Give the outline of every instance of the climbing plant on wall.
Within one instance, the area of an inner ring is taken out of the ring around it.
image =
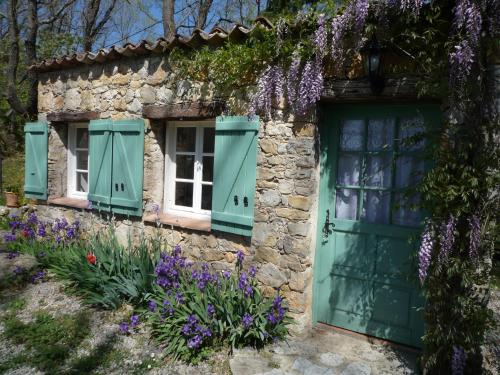
[[[400,55],[399,63],[389,67],[393,73],[405,73],[417,77],[419,95],[440,97],[446,114],[443,126],[436,132],[425,135],[433,139],[428,152],[435,165],[418,187],[423,207],[429,213],[418,254],[418,275],[428,302],[425,309],[426,330],[422,366],[428,374],[461,373],[480,373],[481,346],[491,322],[487,307],[489,274],[491,267],[498,200],[495,190],[499,183],[499,125],[488,62],[498,44],[500,17],[500,2],[496,0],[351,0],[317,2],[292,13],[286,8],[270,15],[275,25],[273,29],[255,28],[245,43],[228,43],[222,48],[175,52],[170,56],[180,73],[193,79],[211,82],[218,96],[228,97],[239,91],[250,92],[250,110],[269,118],[283,96],[293,114],[304,115],[319,101],[325,79],[345,79],[359,65],[362,48],[374,37],[388,50]]]

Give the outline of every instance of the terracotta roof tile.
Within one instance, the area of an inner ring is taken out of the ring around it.
[[[206,45],[213,47],[218,47],[228,40],[238,42],[246,39],[253,30],[258,27],[264,27],[268,29],[273,27],[272,23],[267,19],[263,17],[257,17],[250,29],[240,24],[235,24],[229,32],[220,27],[215,27],[208,33],[199,29],[195,29],[189,38],[178,35],[168,40],[161,37],[152,42],[146,40],[142,40],[136,43],[127,43],[122,46],[112,46],[107,49],[101,49],[95,52],[89,52],[74,54],[42,60],[29,67],[29,69],[39,72],[45,72],[62,70],[84,65],[88,65],[116,60],[121,58],[163,53],[176,47],[184,46],[192,48],[199,48]]]

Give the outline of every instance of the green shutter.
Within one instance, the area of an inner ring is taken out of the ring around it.
[[[43,200],[47,200],[47,178],[48,156],[48,124],[43,122],[26,123],[24,128],[25,136],[25,182],[24,189],[25,197],[30,198]]]
[[[91,120],[89,126],[89,190],[88,199],[93,202],[94,207],[103,210],[109,211],[111,202],[111,188],[112,166],[112,133],[113,125],[112,120]]]
[[[259,118],[255,116],[251,118],[244,116],[220,116],[216,120],[215,155],[212,206],[212,212],[211,217],[213,230],[228,232],[248,236],[252,236],[256,172],[257,137],[259,126]]]
[[[142,212],[143,176],[144,144],[144,119],[135,119],[133,120],[115,120],[113,124],[113,171],[111,185],[111,199],[112,211],[119,214],[141,216]]]

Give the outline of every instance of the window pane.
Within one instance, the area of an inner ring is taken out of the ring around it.
[[[195,152],[196,142],[196,127],[178,127],[177,130],[177,151],[188,152]]]
[[[385,224],[389,223],[390,203],[390,192],[376,191],[365,191],[364,195],[363,204],[362,217],[363,221],[371,223]]]
[[[76,175],[77,180],[76,183],[76,190],[80,192],[88,192],[88,173],[84,172],[77,172]]]
[[[394,134],[394,127],[395,119],[386,119],[384,120],[369,120],[368,127],[368,134],[367,147],[368,151],[375,151],[388,150],[392,149],[392,146]]]
[[[366,185],[372,187],[391,187],[391,165],[392,159],[391,155],[383,155],[371,156],[367,156],[366,177]]]
[[[358,199],[358,191],[351,189],[337,189],[336,196],[336,210],[335,217],[342,219],[356,220],[357,213]]]
[[[193,184],[186,182],[176,182],[175,195],[175,205],[181,206],[192,207],[193,205]]]
[[[203,153],[212,153],[214,152],[215,132],[215,128],[212,127],[210,128],[205,127],[203,131],[204,132],[203,139]]]
[[[347,120],[342,123],[341,134],[341,140],[340,147],[342,150],[357,151],[361,151],[363,148],[364,120]]]
[[[395,187],[400,188],[408,187],[409,186],[413,186],[419,182],[423,175],[424,169],[424,161],[419,158],[415,157],[407,156],[399,156],[396,161],[396,170]]]
[[[337,183],[341,185],[359,185],[360,166],[361,162],[360,156],[357,155],[341,154],[339,158],[339,164],[337,174]]]
[[[76,137],[77,143],[76,141],[77,148],[88,148],[88,129],[86,128],[77,128],[76,131]]]
[[[212,204],[212,186],[210,185],[202,185],[202,191],[201,208],[204,210],[211,210]]]
[[[77,169],[86,170],[88,169],[88,151],[77,151],[76,153],[77,165]]]
[[[400,142],[400,150],[405,150],[410,151],[422,149],[424,146],[424,141],[422,140],[416,142],[416,139],[412,139],[410,138],[417,135],[422,136],[424,131],[424,121],[422,117],[419,116],[417,117],[401,119],[400,126],[399,134]]]
[[[195,158],[194,155],[176,155],[176,177],[186,179],[194,179],[194,162]]]
[[[208,182],[212,182],[213,180],[213,164],[214,158],[211,156],[203,156],[203,178],[202,176],[203,181]]]
[[[402,193],[396,193],[395,196],[395,210],[393,216],[393,224],[408,226],[419,226],[421,219],[421,214],[419,210],[417,210],[419,200],[417,194],[410,197]]]

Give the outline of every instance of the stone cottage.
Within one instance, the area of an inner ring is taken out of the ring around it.
[[[235,254],[239,249],[247,253],[247,261],[257,266],[257,277],[267,294],[279,289],[288,301],[299,331],[319,322],[417,347],[424,327],[417,307],[421,305],[417,283],[407,277],[413,270],[410,255],[415,249],[415,243],[408,240],[417,234],[421,220],[420,213],[413,208],[417,198],[405,195],[405,189],[413,185],[424,168],[421,143],[409,145],[405,140],[421,130],[425,123],[439,121],[439,105],[417,100],[414,82],[400,77],[386,77],[384,91],[374,96],[366,75],[326,83],[321,101],[309,117],[295,118],[283,107],[277,109],[269,122],[255,117],[226,115],[224,101],[214,97],[209,84],[179,79],[168,65],[166,53],[175,46],[221,45],[226,40],[243,40],[251,30],[238,25],[229,32],[217,28],[208,34],[198,31],[190,37],[133,44],[43,61],[31,67],[39,76],[38,122],[26,124],[26,196],[35,199],[40,216],[51,219],[64,215],[70,219],[91,215],[101,222],[111,213],[115,218],[118,234],[123,238],[152,234],[158,226],[170,245],[180,244],[188,258],[209,262],[214,269],[232,269],[235,265]],[[265,19],[257,19],[255,27],[271,27]]]

